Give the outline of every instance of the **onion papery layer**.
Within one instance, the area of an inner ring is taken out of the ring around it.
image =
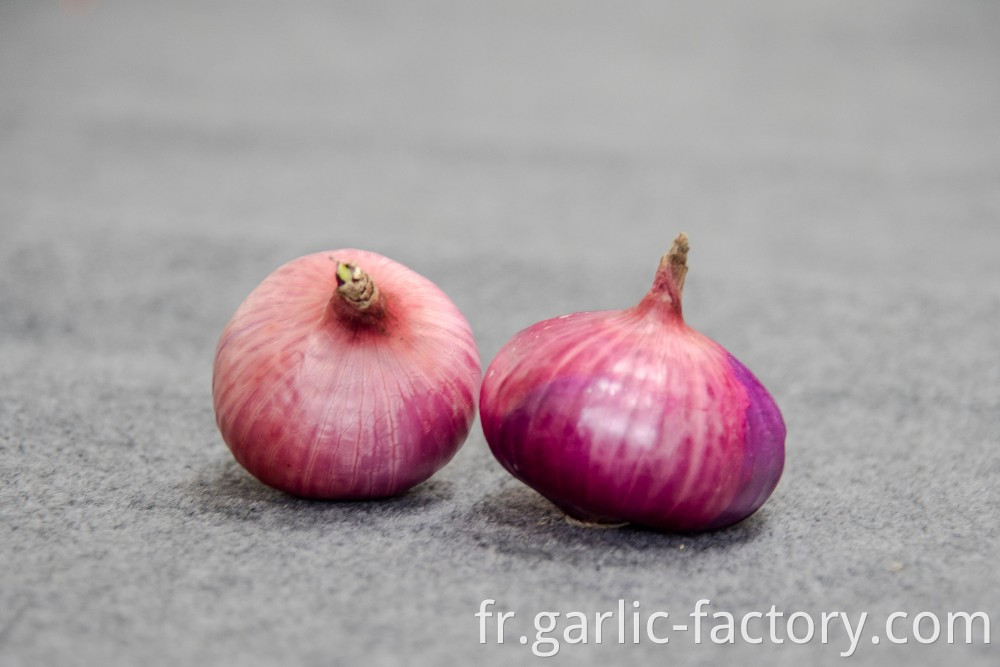
[[[467,321],[445,294],[426,278],[378,254],[347,249],[313,254],[289,262],[267,277],[242,303],[219,339],[213,377],[213,391],[218,427],[238,462],[264,483],[296,495],[313,498],[352,499],[397,495],[431,476],[454,456],[469,432],[475,411],[475,396],[481,373],[478,353]],[[379,314],[352,312],[336,294],[338,265],[361,266],[379,289]]]
[[[774,490],[783,469],[785,428],[776,404],[758,380],[720,345],[686,325],[680,315],[680,281],[663,276],[665,259],[652,290],[638,306],[626,310],[576,313],[540,322],[515,335],[489,366],[481,390],[480,411],[485,436],[495,457],[513,475],[541,493],[573,518],[594,523],[637,523],[665,530],[692,531],[720,528],[742,520],[758,509]]]

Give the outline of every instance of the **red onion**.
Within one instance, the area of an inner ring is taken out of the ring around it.
[[[748,517],[764,503],[776,486],[783,470],[785,426],[774,400],[751,372],[717,343],[687,326],[682,318],[681,293],[687,270],[688,238],[681,233],[661,262],[652,287],[639,304],[626,310],[576,313],[540,322],[516,334],[490,363],[480,394],[480,413],[485,436],[495,457],[513,475],[545,496],[572,518],[589,523],[636,523],[663,530],[696,531],[725,527]]]
[[[380,254],[346,249],[306,255],[279,267],[248,295],[223,331],[216,350],[213,379],[213,398],[219,430],[238,462],[262,482],[297,496],[346,500],[396,495],[427,479],[450,460],[466,438],[475,414],[475,393],[481,377],[480,359],[469,325],[455,305],[429,280]]]

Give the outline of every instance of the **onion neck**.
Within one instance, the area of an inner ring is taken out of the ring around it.
[[[334,296],[330,299],[330,311],[339,318],[360,323],[381,321],[385,316],[384,300],[378,288],[369,275],[358,266],[352,263],[336,261],[335,275],[337,284]]]
[[[654,310],[680,322],[683,322],[681,295],[688,269],[687,260],[689,249],[688,236],[682,232],[675,239],[671,248],[661,259],[651,288],[639,304],[638,308],[645,311]]]

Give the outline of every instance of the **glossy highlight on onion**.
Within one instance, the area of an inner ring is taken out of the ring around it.
[[[755,376],[720,345],[686,325],[682,317],[681,294],[687,271],[688,238],[682,233],[661,261],[651,289],[636,306],[624,310],[577,313],[539,322],[517,334],[504,346],[487,369],[480,396],[480,417],[491,451],[504,468],[580,522],[599,524],[635,523],[667,531],[705,531],[733,525],[754,513],[774,491],[783,470],[786,429],[777,404]]]
[[[344,249],[307,255],[286,263],[264,279],[240,305],[220,336],[215,355],[212,390],[218,428],[237,461],[261,482],[298,496],[320,499],[365,499],[397,495],[430,477],[453,457],[468,435],[475,413],[475,399],[481,376],[480,359],[468,322],[448,297],[429,280],[389,258],[364,250]]]

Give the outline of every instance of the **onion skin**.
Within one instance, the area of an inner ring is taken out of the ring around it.
[[[466,438],[475,415],[475,398],[481,375],[480,360],[469,324],[454,304],[432,282],[404,266],[378,254],[353,248],[306,255],[281,266],[256,287],[239,307],[219,337],[213,371],[213,398],[218,428],[237,461],[263,483],[301,497],[321,499],[365,499],[398,495],[430,477],[453,457]],[[338,272],[353,266],[378,289],[360,297],[348,292]]]
[[[635,523],[666,531],[691,532],[727,527],[753,514],[773,492],[783,471],[786,428],[774,399],[748,369],[714,341],[687,326],[682,319],[680,294],[686,272],[687,238],[682,234],[662,262],[651,290],[637,306],[625,310],[578,313],[542,321],[518,333],[501,350],[487,369],[480,396],[480,414],[485,436],[495,457],[510,473],[548,498],[569,516],[586,523]]]

